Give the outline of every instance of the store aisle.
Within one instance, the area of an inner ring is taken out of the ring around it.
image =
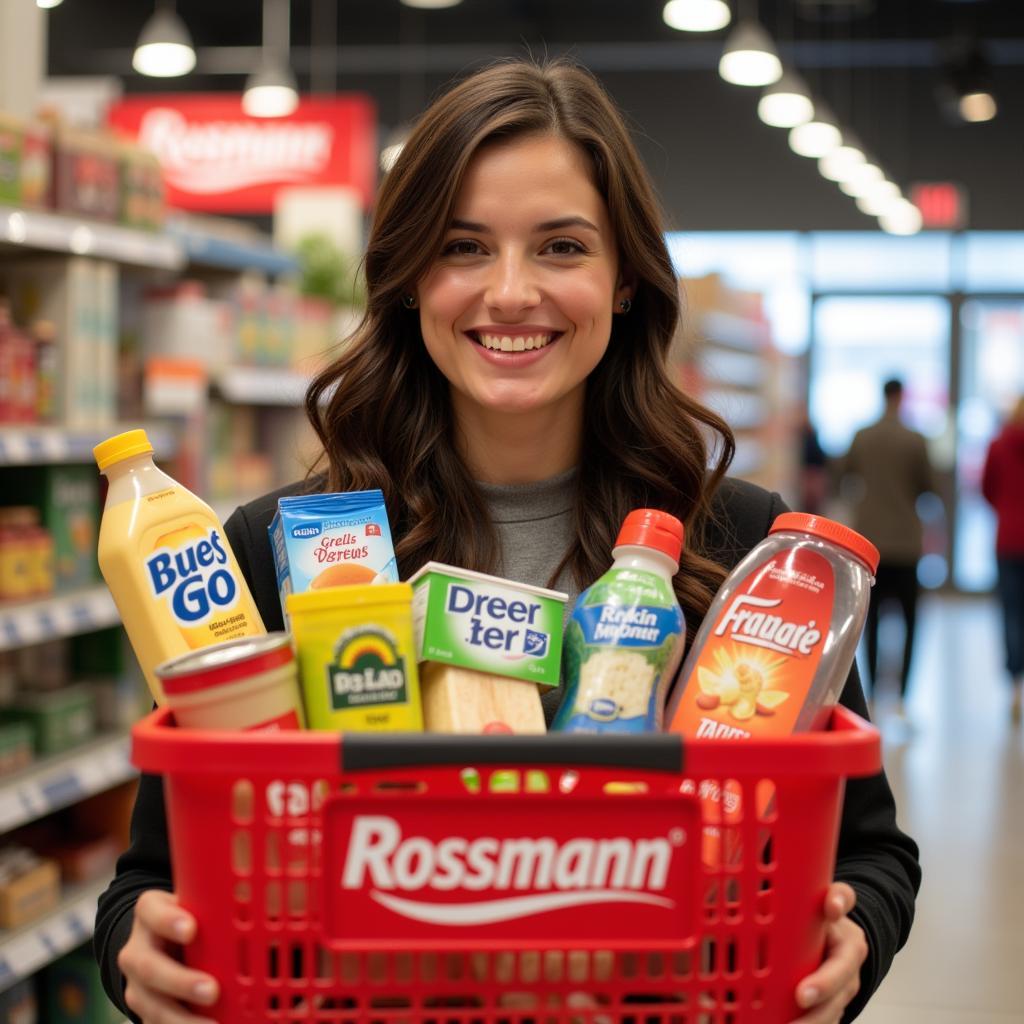
[[[1024,732],[1009,725],[1008,692],[1002,668],[1002,646],[997,605],[987,601],[934,598],[924,604],[908,711],[915,728],[909,733],[887,714],[885,698],[879,699],[878,716],[886,740],[885,763],[899,802],[900,822],[920,843],[924,876],[914,931],[885,982],[860,1019],[867,1024],[1005,1024],[1024,1021]]]

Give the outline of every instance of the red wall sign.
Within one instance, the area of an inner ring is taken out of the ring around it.
[[[951,182],[926,182],[913,184],[911,188],[911,199],[921,212],[923,226],[927,228],[942,229],[959,229],[967,226],[967,192],[961,187]]]
[[[166,94],[129,97],[113,104],[108,115],[110,126],[154,152],[162,165],[170,203],[182,209],[215,212],[262,213],[272,210],[276,189],[293,185],[347,185],[357,190],[369,206],[376,180],[376,119],[373,101],[362,95],[302,99],[294,113],[284,118],[250,118],[243,113],[240,94]]]

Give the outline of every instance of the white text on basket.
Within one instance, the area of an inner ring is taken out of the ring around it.
[[[803,624],[789,621],[778,615],[767,614],[766,609],[778,607],[782,602],[781,598],[769,599],[747,594],[737,594],[714,630],[716,636],[723,636],[728,632],[732,639],[789,655],[794,654],[809,655],[822,638],[822,632],[816,628],[816,619]]]
[[[665,891],[674,850],[686,840],[680,829],[671,835],[642,838],[574,838],[561,843],[550,837],[448,836],[437,841],[423,836],[404,837],[399,823],[387,815],[360,815],[354,819],[341,879],[342,889],[370,889],[374,900],[404,917],[446,925],[487,924],[585,904],[630,902],[672,907],[675,901],[657,894]],[[430,903],[398,897],[395,892],[413,893],[428,890],[477,894],[513,891],[522,895],[464,902]]]

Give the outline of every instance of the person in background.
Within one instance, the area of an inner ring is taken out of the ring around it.
[[[906,623],[897,715],[903,719],[912,660],[919,589],[917,565],[922,553],[922,524],[915,505],[922,494],[936,490],[924,435],[908,428],[899,418],[904,386],[899,379],[886,380],[883,389],[885,407],[881,419],[857,432],[839,469],[841,479],[854,478],[856,483],[853,527],[870,539],[880,551],[880,563],[871,595],[865,630],[868,659],[870,693],[874,694],[878,679],[878,641],[880,609],[887,603],[895,600]]]
[[[998,593],[1003,609],[1007,665],[1012,688],[1011,707],[1011,721],[1019,726],[1022,718],[1022,692],[1024,688],[1024,396],[1020,396],[1001,432],[991,442],[986,456],[981,485],[983,495],[995,510],[997,518],[996,554],[998,570]]]
[[[800,460],[800,481],[799,510],[810,514],[825,515],[825,504],[829,487],[829,464],[827,455],[821,446],[816,429],[810,418],[809,412],[805,411],[802,415],[799,428]]]
[[[307,411],[323,447],[322,473],[236,510],[224,528],[268,629],[283,627],[267,530],[279,496],[307,489],[336,492],[380,487],[385,495],[402,579],[431,559],[567,591],[571,601],[608,567],[617,529],[631,508],[659,508],[685,521],[687,544],[674,585],[693,634],[729,570],[764,536],[785,505],[777,494],[725,476],[735,445],[729,425],[677,386],[669,355],[679,318],[679,289],[653,188],[620,114],[592,75],[564,61],[544,66],[509,60],[472,75],[431,104],[379,188],[366,255],[367,312],[359,329],[307,392]],[[834,881],[820,897],[828,941],[824,959],[796,985],[800,1024],[832,1024],[853,1019],[871,996],[909,933],[920,876],[917,847],[897,826],[894,799],[884,772],[846,782]],[[197,921],[175,901],[161,779],[143,775],[132,817],[132,844],[99,902],[94,940],[106,990],[121,1009],[147,1021],[196,1024],[217,998],[216,978],[180,964],[174,951],[195,938]],[[857,714],[868,714],[855,665],[839,700]],[[553,717],[561,694],[554,693],[544,710]]]

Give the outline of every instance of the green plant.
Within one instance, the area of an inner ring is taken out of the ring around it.
[[[327,300],[336,306],[365,307],[365,284],[359,259],[343,253],[326,234],[312,233],[301,237],[296,249],[301,275],[300,287],[302,294]]]

